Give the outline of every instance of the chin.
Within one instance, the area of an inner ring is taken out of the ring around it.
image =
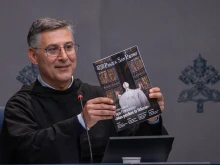
[[[61,81],[65,82],[66,81],[70,81],[72,78],[72,76],[68,77],[69,78],[66,77],[61,79]]]
[[[57,78],[60,82],[64,82],[68,81],[72,79],[72,75],[61,75],[63,76],[58,76]]]

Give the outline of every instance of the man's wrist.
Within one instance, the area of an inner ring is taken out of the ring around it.
[[[159,116],[155,116],[155,117],[148,119],[148,123],[151,124],[155,124],[159,123]]]

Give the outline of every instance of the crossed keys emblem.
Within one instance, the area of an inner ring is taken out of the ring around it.
[[[192,85],[194,86],[190,89],[186,89],[181,92],[178,99],[178,102],[186,102],[190,101],[197,102],[197,112],[199,113],[203,113],[203,106],[204,102],[210,101],[215,102],[220,102],[220,92],[217,90],[208,88],[208,84],[213,85],[219,81],[220,79],[218,72],[215,68],[211,66],[207,66],[206,62],[208,62],[206,60],[202,58],[200,54],[199,53],[199,57],[195,60],[193,62],[193,66],[189,66],[182,71],[182,75],[179,76],[179,79],[187,85]]]

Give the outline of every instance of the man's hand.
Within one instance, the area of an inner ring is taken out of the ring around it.
[[[112,119],[113,117],[116,113],[116,108],[113,104],[113,100],[109,98],[105,97],[100,97],[87,101],[87,102],[83,110],[82,114],[83,118],[87,125],[87,127],[91,128],[94,125],[99,121],[102,120]]]
[[[148,91],[150,92],[149,95],[150,98],[156,98],[160,107],[161,111],[165,110],[164,109],[164,98],[160,90],[160,88],[156,87],[152,88]],[[158,116],[154,116],[156,117],[153,117],[147,120],[150,122],[152,122],[156,121]]]

